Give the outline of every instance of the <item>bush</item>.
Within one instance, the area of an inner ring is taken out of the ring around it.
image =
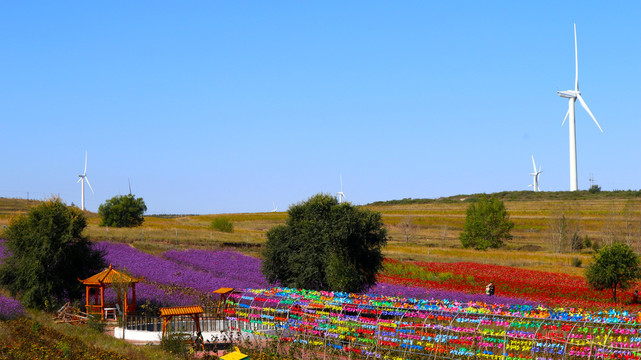
[[[597,185],[593,185],[589,188],[588,192],[592,194],[595,194],[601,192],[601,187]]]
[[[63,302],[80,298],[84,292],[84,288],[78,279],[93,275],[104,267],[103,254],[92,249],[91,242],[81,234],[86,226],[86,219],[82,211],[77,208],[67,206],[58,199],[52,199],[31,208],[27,214],[13,218],[3,234],[8,239],[6,243],[7,252],[11,254],[0,267],[0,283],[5,284],[13,296],[21,300],[24,306],[41,309],[55,309]]]
[[[116,196],[110,199],[106,203],[99,205],[99,213],[101,217],[100,226],[125,227],[133,227],[142,225],[144,221],[143,215],[147,208],[142,198],[136,198],[133,194]]]
[[[577,257],[574,257],[572,260],[572,266],[577,267],[581,267],[582,263],[582,260]]]
[[[87,326],[92,329],[100,333],[104,333],[106,326],[106,322],[102,321],[100,315],[97,315],[93,314],[88,316]]]
[[[471,247],[478,250],[485,250],[489,248],[497,248],[504,245],[504,241],[512,238],[510,231],[514,227],[514,223],[510,221],[503,202],[495,197],[483,197],[478,201],[473,203],[468,207],[463,231],[459,237],[462,244],[465,248]]]
[[[187,342],[188,343],[192,336],[188,334],[178,333],[169,333],[165,338],[161,340],[161,348],[165,351],[175,355],[186,357],[189,351]]]
[[[584,239],[580,237],[580,235],[576,232],[572,235],[570,243],[571,249],[571,250],[576,252],[581,250],[585,248],[585,244]]]
[[[231,233],[233,232],[233,224],[230,220],[230,219],[222,217],[218,217],[213,219],[211,223],[210,228],[217,231]]]
[[[263,255],[262,272],[270,283],[279,283],[283,286],[308,289],[351,292],[359,292],[367,289],[376,283],[376,275],[382,268],[382,248],[388,240],[380,213],[358,208],[348,203],[339,204],[335,197],[328,194],[318,194],[303,202],[290,207],[286,224],[274,227],[267,232],[267,241]]]
[[[594,261],[586,270],[586,277],[587,281],[591,287],[597,290],[611,290],[614,302],[617,302],[617,290],[626,290],[635,284],[636,280],[641,279],[641,263],[638,256],[629,245],[620,242],[616,242],[610,246],[603,247],[594,257]]]

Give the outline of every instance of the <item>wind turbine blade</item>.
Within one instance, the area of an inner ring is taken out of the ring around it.
[[[83,181],[83,177],[80,177],[77,182],[79,182]]]
[[[590,110],[580,94],[577,97],[584,108],[592,118],[600,130],[602,133],[603,131],[598,122]]]
[[[84,171],[83,175],[86,175],[87,167],[87,152],[86,150],[85,163]]]
[[[92,192],[93,194],[94,192],[88,179],[89,178],[85,176],[84,178],[89,186]]]
[[[575,50],[575,90],[579,91],[578,90],[578,59],[577,40],[576,29],[576,25],[574,22],[574,30]]]
[[[535,173],[536,171],[536,167],[535,162],[532,154],[532,159],[534,170]]]
[[[561,126],[563,126],[569,115],[570,110],[568,108],[568,111],[567,111]]]

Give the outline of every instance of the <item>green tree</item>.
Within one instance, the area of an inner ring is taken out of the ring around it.
[[[101,252],[93,250],[90,241],[81,234],[86,225],[86,218],[78,208],[67,206],[59,199],[51,199],[30,209],[27,214],[13,218],[3,234],[7,239],[6,246],[10,256],[6,258],[0,268],[0,282],[8,288],[12,295],[18,298],[28,307],[43,309],[50,309],[66,299],[79,299],[84,292],[82,285],[78,280],[95,274],[104,267],[103,256]]]
[[[354,292],[364,291],[376,283],[376,275],[382,267],[382,247],[387,243],[387,234],[382,222],[380,213],[357,208],[349,203],[338,204],[337,200],[329,194],[318,194],[305,201],[289,207],[286,224],[271,228],[268,232],[262,268],[263,273],[270,282],[277,282],[284,286],[309,289]]]
[[[604,290],[609,289],[612,293],[612,298],[615,303],[617,300],[617,291],[629,289],[637,280],[641,278],[641,264],[638,257],[629,245],[619,242],[614,242],[612,245],[603,247],[598,253],[594,255],[594,261],[586,270],[586,277],[587,281],[591,287],[597,290]]]
[[[226,232],[230,233],[233,232],[233,224],[230,220],[229,218],[222,217],[218,217],[213,219],[210,225],[210,228],[217,231]]]
[[[142,225],[144,219],[143,215],[147,208],[142,198],[136,198],[133,194],[121,195],[115,196],[99,206],[99,213],[102,219],[99,226],[126,227],[133,227]]]
[[[467,248],[471,247],[478,250],[486,250],[489,248],[497,248],[503,245],[504,241],[512,239],[510,232],[515,224],[510,220],[503,202],[495,197],[483,197],[468,207],[463,231],[459,237],[464,247]]]

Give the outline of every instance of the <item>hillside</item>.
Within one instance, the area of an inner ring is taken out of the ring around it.
[[[637,251],[641,252],[641,193],[637,191],[603,191],[594,195],[586,191],[574,192],[544,192],[520,191],[491,194],[504,200],[511,218],[515,223],[513,238],[504,249],[482,252],[461,249],[458,237],[464,223],[466,209],[480,194],[455,196],[438,199],[406,199],[372,203],[363,207],[381,212],[391,240],[384,251],[388,257],[402,259],[445,261],[471,261],[582,274],[582,269],[571,266],[575,258],[585,263],[590,260],[590,250],[585,250],[581,253],[559,253],[559,222],[564,218],[567,227],[583,239],[588,238],[592,243],[605,244],[616,238],[629,241]],[[196,215],[146,216],[144,226],[130,229],[121,229],[98,227],[99,219],[96,213],[87,213],[89,222],[86,234],[94,240],[106,240],[132,243],[138,248],[155,253],[171,248],[208,248],[233,247],[246,252],[258,252],[265,240],[265,232],[275,225],[285,223],[287,212],[206,215]],[[0,198],[0,225],[6,225],[10,217],[27,209],[33,201]],[[234,233],[214,232],[208,226],[215,217],[228,217],[234,224]]]

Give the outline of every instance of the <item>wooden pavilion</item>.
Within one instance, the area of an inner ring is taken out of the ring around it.
[[[162,339],[166,338],[168,331],[168,325],[174,316],[189,316],[194,322],[196,334],[196,345],[204,350],[204,342],[200,325],[200,317],[203,313],[203,309],[201,306],[196,305],[192,306],[164,307],[159,308],[162,321]]]
[[[227,299],[235,290],[234,288],[222,287],[212,292],[212,293],[219,295],[218,302],[215,312],[214,316],[217,318],[225,318],[225,313],[224,313],[227,308]]]
[[[88,314],[100,314],[102,320],[113,315],[114,321],[116,316],[116,309],[124,311],[128,314],[134,313],[136,309],[136,299],[135,284],[141,280],[132,277],[113,268],[111,264],[109,268],[84,280],[77,279],[86,286],[86,310]],[[105,303],[105,288],[113,288],[120,284],[126,285],[124,296],[124,309],[119,309],[120,298],[121,294],[117,291],[118,300],[116,304],[110,303]],[[131,301],[128,301],[129,288],[131,288]]]

